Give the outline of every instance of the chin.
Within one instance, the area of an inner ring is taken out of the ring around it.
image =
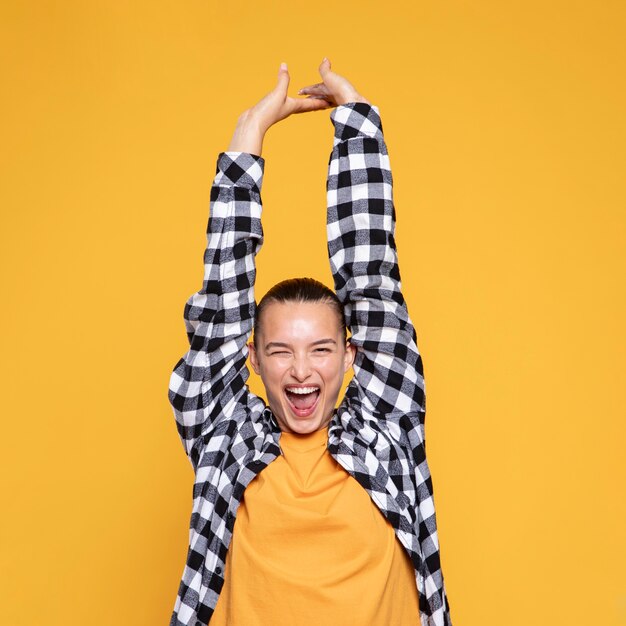
[[[294,433],[299,434],[308,434],[316,431],[321,429],[324,425],[317,422],[310,422],[306,423],[298,422],[288,424],[289,429]]]
[[[313,416],[307,419],[304,419],[289,415],[287,419],[284,418],[277,421],[281,427],[281,430],[286,430],[298,434],[308,434],[326,427],[330,421],[330,418],[325,420]]]

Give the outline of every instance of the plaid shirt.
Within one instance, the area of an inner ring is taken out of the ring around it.
[[[357,346],[354,375],[328,427],[328,449],[333,458],[358,481],[394,528],[397,536],[413,562],[420,599],[421,626],[451,626],[450,610],[442,574],[432,484],[425,449],[425,403],[423,369],[415,334],[400,287],[400,277],[394,238],[395,222],[391,171],[378,106],[353,102],[333,108],[329,115],[336,131],[328,165],[327,194],[327,226],[328,250],[336,291],[343,305],[352,343]],[[263,243],[261,189],[265,162],[262,157],[247,152],[220,152],[212,188],[202,289],[189,297],[183,310],[190,350],[176,363],[170,378],[169,395],[180,436],[195,472],[188,554],[169,626],[199,626],[208,624],[223,586],[225,561],[239,505],[248,483],[280,454],[280,430],[266,402],[247,389],[247,344],[254,320],[255,256]]]

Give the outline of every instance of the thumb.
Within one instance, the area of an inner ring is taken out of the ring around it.
[[[329,60],[325,57],[324,58],[322,62],[319,67],[319,71],[322,78],[326,78],[325,77],[331,70],[331,64]]]
[[[279,69],[277,85],[281,88],[282,91],[286,92],[290,82],[290,78],[288,70],[287,63],[282,62]]]

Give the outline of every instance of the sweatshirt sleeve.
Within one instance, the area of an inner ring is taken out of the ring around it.
[[[246,364],[248,339],[252,330],[255,309],[254,286],[256,273],[255,258],[263,243],[261,191],[265,160],[260,156],[244,152],[225,151],[218,154],[215,176],[210,190],[210,211],[207,230],[207,244],[204,254],[204,274],[202,288],[187,299],[184,309],[184,319],[189,348],[175,365],[170,377],[168,398],[173,408],[179,435],[189,456],[197,461],[194,447],[200,438],[208,434],[218,421],[232,415],[247,389],[246,383],[249,373]]]
[[[425,392],[422,361],[416,342],[416,335],[402,292],[395,238],[395,215],[392,174],[378,106],[354,101],[336,108],[330,113],[335,132],[328,168],[327,189],[327,229],[328,251],[336,292],[343,304],[346,319],[357,353],[354,365],[355,377],[348,392],[371,413],[381,417],[397,414],[425,413]]]

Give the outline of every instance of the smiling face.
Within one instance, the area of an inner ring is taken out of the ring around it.
[[[305,434],[324,428],[332,418],[344,375],[353,364],[355,349],[345,339],[335,311],[329,304],[322,302],[270,302],[262,312],[262,328],[256,339],[257,348],[250,342],[250,361],[255,372],[260,375],[265,388],[269,405],[282,431]]]

